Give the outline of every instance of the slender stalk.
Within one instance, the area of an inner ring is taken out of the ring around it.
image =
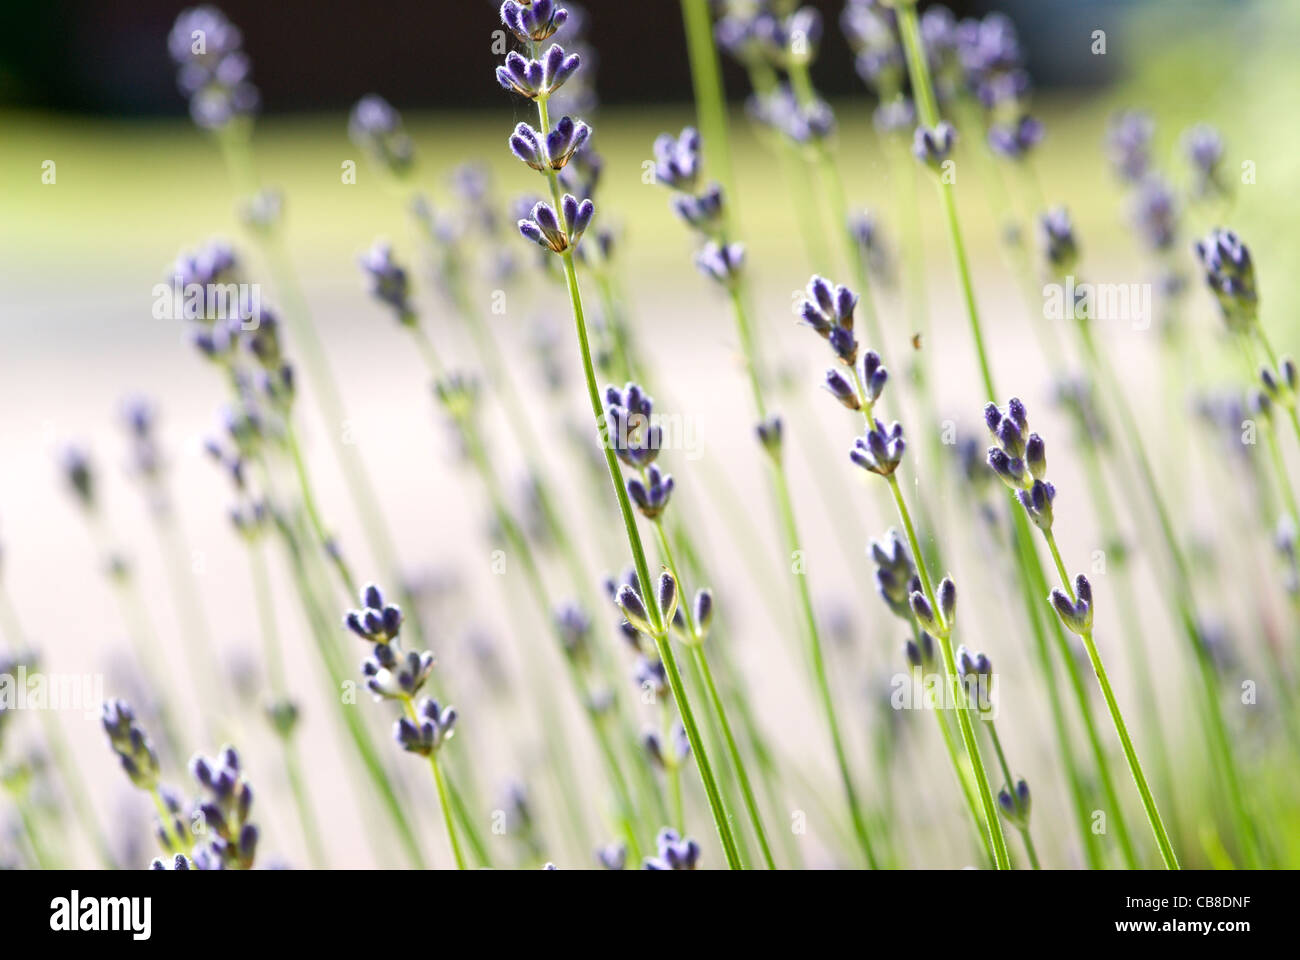
[[[951,245],[960,280],[968,320],[976,350],[981,381],[990,400],[997,396],[973,289],[970,269],[955,204],[955,183],[940,183],[939,188]],[[927,126],[935,127],[940,120],[914,4],[909,0],[898,7],[898,15],[905,56],[913,88],[916,93],[922,122]],[[1021,580],[1028,602],[1038,603],[1030,591],[1034,585],[1046,583],[1046,576],[1038,557],[1032,547],[1032,535],[1025,517],[1013,497],[1012,508],[1015,536],[1020,546],[1014,555],[1021,566]],[[1065,639],[1058,622],[1051,624],[1059,645],[1065,647]],[[1077,672],[1067,651],[1065,659],[1067,671]],[[1085,725],[1091,728],[1091,716],[1082,703]],[[1103,761],[1099,758],[1103,783],[1108,776]],[[1116,806],[1115,816],[1123,816]]]
[[[457,415],[456,420],[467,447],[469,457],[485,488],[497,524],[520,560],[531,596],[541,618],[549,619],[551,613],[547,590],[531,546],[510,511],[477,426],[468,415]],[[560,644],[560,654],[598,745],[617,798],[630,850],[639,856],[639,844],[632,824],[636,817],[636,809],[615,752],[599,715],[594,709],[586,681],[577,665]],[[575,791],[578,781],[569,761],[569,754],[558,735],[560,721],[553,715],[542,725],[549,741],[548,749],[559,772],[558,781],[573,822],[574,837],[581,842],[585,841],[580,802]],[[436,379],[443,375],[443,368],[435,346],[423,327],[417,325],[411,329],[431,374]],[[527,646],[524,652],[526,657],[532,656]],[[542,713],[548,712],[549,706],[543,704]]]
[[[457,869],[466,870],[466,864],[453,819],[451,804],[449,800],[447,785],[437,759],[437,749],[429,752],[429,760],[447,835]],[[418,726],[420,722],[412,696],[403,696],[401,700],[403,708],[409,719]]]
[[[425,865],[415,832],[408,821],[401,802],[358,711],[339,698],[338,691],[349,675],[334,640],[334,630],[329,617],[322,613],[313,589],[305,557],[296,534],[287,519],[277,518],[276,526],[289,558],[292,578],[320,656],[326,668],[326,695],[328,700],[339,703],[339,713],[363,767],[401,840],[403,849],[415,867],[422,870]]]
[[[96,812],[88,799],[92,795],[78,767],[56,712],[51,710],[40,710],[40,714],[46,746],[72,806],[74,814],[95,845],[97,855],[103,867],[111,869],[117,866],[116,859]],[[16,650],[29,649],[16,611],[2,580],[0,580],[0,634],[7,638],[9,648]]]
[[[1091,629],[1080,634],[1126,757],[1130,772],[1136,785],[1166,868],[1179,870],[1179,865],[1153,797],[1104,667],[1094,642]],[[1044,537],[1048,545],[1063,587],[1072,603],[1077,600],[1053,533],[1049,530],[1043,530]]]
[[[188,856],[191,852],[192,848],[183,835],[173,832],[173,825],[174,815],[168,808],[162,796],[160,789],[156,784],[149,792],[159,819],[160,832],[169,853],[182,853]]]
[[[166,569],[184,639],[185,661],[205,714],[205,729],[213,732],[220,729],[218,718],[221,712],[212,698],[219,690],[220,670],[213,655],[216,648],[200,601],[183,535],[177,517],[160,515],[155,511],[154,526],[167,561]]]
[[[989,785],[978,744],[975,739],[968,712],[961,704],[954,704],[963,743],[973,768],[997,869],[1010,869],[1010,861],[1005,838]],[[942,616],[909,511],[895,475],[889,474],[887,480],[915,562],[925,596],[936,616]],[[949,693],[957,689],[957,671],[948,624],[941,624],[939,640],[945,666],[945,681]]]
[[[1005,756],[1000,739],[997,733],[995,723],[990,719],[985,722],[996,753],[1008,792],[1014,792],[1015,783]],[[1028,826],[1017,825],[1018,832],[1020,833],[1033,869],[1040,870],[1041,866]]]
[[[686,33],[692,80],[702,134],[711,147],[719,176],[727,195],[725,214],[729,224],[736,214],[739,195],[735,187],[727,125],[725,93],[720,60],[714,41],[712,20],[708,0],[680,0]]]
[[[255,601],[265,652],[265,659],[271,693],[276,703],[286,703],[288,695],[283,660],[263,543],[249,541],[248,547]],[[304,783],[293,730],[281,733],[277,730],[287,777],[296,808],[308,855],[313,868],[320,869],[327,865],[314,813]]]
[[[970,814],[981,849],[985,854],[989,863],[994,863],[994,857],[988,834],[984,831],[984,820],[978,800],[972,791],[970,783],[963,767],[960,754],[954,741],[951,730],[945,717],[945,712],[953,709],[940,701],[932,695],[931,706],[953,770]],[[920,644],[920,629],[913,623],[913,636]]]
[[[1087,325],[1080,323],[1079,330],[1084,356],[1094,376],[1100,383],[1106,396],[1111,398],[1143,486],[1156,515],[1159,530],[1174,576],[1174,586],[1169,595],[1200,672],[1208,714],[1203,717],[1212,748],[1218,762],[1245,854],[1252,865],[1258,866],[1260,856],[1255,826],[1246,806],[1236,759],[1231,746],[1222,712],[1214,669],[1202,642],[1200,629],[1192,605],[1195,594],[1189,568],[1160,491],[1134,416],[1114,371],[1101,355]]]
[[[301,498],[314,534],[319,545],[329,559],[349,598],[355,597],[359,591],[358,582],[331,535],[325,527],[305,463],[295,427],[290,422],[286,422],[285,435],[285,444],[288,450],[298,484]]]
[[[669,785],[669,792],[672,799],[672,826],[681,833],[685,832],[684,804],[680,769],[681,765],[674,751],[668,748],[672,741],[672,721],[673,713],[665,702],[662,712],[662,742],[664,746],[663,757],[666,777]]]
[[[856,837],[868,862],[874,870],[878,864],[850,771],[831,692],[822,643],[806,575],[796,575],[800,605],[817,691],[830,733],[837,766],[848,803]],[[737,287],[732,286],[729,291],[735,319],[745,358],[749,384],[758,417],[764,421],[767,417],[767,409],[759,373],[757,349],[743,297]],[[777,455],[769,458],[779,516],[786,545],[791,555],[798,551],[801,543],[784,465]]]
[[[766,833],[745,764],[737,743],[703,649],[704,639],[700,634],[690,604],[686,602],[684,582],[681,578],[673,552],[660,519],[654,524],[662,556],[678,586],[683,617],[686,624],[689,648],[704,682],[713,711],[721,729],[732,764],[735,769],[746,809],[768,869],[776,869]]]
[[[602,448],[610,481],[615,491],[643,597],[650,612],[655,644],[667,672],[674,698],[680,712],[728,864],[734,869],[741,867],[738,851],[705,747],[699,732],[657,604],[645,552],[612,446],[602,440]],[[598,427],[604,424],[604,413],[594,367],[572,249],[567,249],[561,256],[592,414]],[[557,174],[549,169],[547,175],[553,204],[562,230],[566,231]],[[551,129],[546,97],[538,97],[537,102],[539,121],[544,132]]]
[[[1280,372],[1280,365],[1278,356],[1261,324],[1257,321],[1251,326],[1256,339],[1262,348],[1269,361],[1270,365],[1275,372]],[[1300,443],[1300,417],[1294,405],[1286,408],[1298,441]]]

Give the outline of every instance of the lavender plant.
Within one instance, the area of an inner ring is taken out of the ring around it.
[[[590,199],[579,201],[571,194],[562,195],[556,169],[548,164],[544,172],[552,201],[539,201],[528,218],[518,222],[521,235],[561,258],[572,310],[592,414],[599,424],[604,417],[595,375],[573,251],[595,215],[595,206]],[[581,58],[555,43],[542,52],[539,45],[559,28],[553,19],[562,8],[551,6],[550,16],[534,30],[516,31],[510,24],[522,6],[509,0],[502,5],[502,19],[530,56],[512,50],[496,73],[498,83],[506,90],[536,103],[539,125],[549,151],[557,130],[551,126],[549,99],[581,67]],[[663,609],[652,602],[643,621],[668,672],[670,684],[690,741],[693,757],[701,777],[729,866],[738,867],[739,859],[715,779],[669,643]],[[615,491],[638,576],[641,597],[652,596],[653,583],[628,497],[621,483],[613,450],[605,443],[606,466]]]
[[[452,813],[446,776],[438,759],[439,749],[454,735],[458,714],[454,707],[441,705],[433,698],[415,699],[427,683],[436,661],[432,652],[404,651],[399,638],[405,617],[398,606],[386,602],[379,588],[371,583],[360,593],[362,608],[349,611],[344,618],[344,626],[371,645],[371,654],[361,665],[367,686],[377,702],[388,700],[399,702],[405,715],[398,718],[393,727],[393,737],[404,751],[426,757],[429,762],[448,839],[457,869],[466,870],[466,863]]]
[[[1045,479],[1047,466],[1045,442],[1037,433],[1029,433],[1026,408],[1018,398],[1011,398],[1004,412],[991,402],[985,409],[985,422],[996,444],[988,452],[989,464],[1008,487],[1013,489],[1026,514],[1043,535],[1061,579],[1061,588],[1054,588],[1049,599],[1065,627],[1081,638],[1100,687],[1165,865],[1168,869],[1178,869],[1179,865],[1094,641],[1092,631],[1094,610],[1092,588],[1086,577],[1078,574],[1072,586],[1053,533],[1055,486]]]
[[[922,553],[912,518],[895,474],[903,459],[906,446],[902,424],[895,420],[889,427],[875,417],[875,409],[888,381],[888,372],[874,351],[863,352],[859,366],[859,346],[854,329],[858,296],[848,288],[815,276],[808,283],[808,297],[800,303],[801,321],[827,342],[840,365],[826,372],[825,387],[844,407],[861,412],[867,427],[863,436],[856,439],[850,454],[851,462],[887,481],[922,588],[909,594],[909,607],[919,628],[939,640],[945,671],[945,689],[952,691],[958,675],[950,636],[955,620],[956,586],[946,576],[935,590]],[[961,737],[974,772],[995,862],[999,869],[1010,868],[1006,843],[967,710],[958,708],[956,714]]]

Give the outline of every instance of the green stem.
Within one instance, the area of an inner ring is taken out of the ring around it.
[[[1015,797],[1015,782],[1012,776],[994,721],[990,718],[987,722],[987,728],[996,753],[1008,793]],[[1018,831],[1021,835],[1033,870],[1038,870],[1042,869],[1027,825],[1017,825]]]
[[[296,430],[289,421],[285,428],[285,441],[297,479],[303,504],[318,544],[330,561],[350,600],[359,594],[359,585],[336,543],[324,524],[302,453]]]
[[[720,60],[714,40],[712,20],[708,0],[681,0],[682,13],[686,34],[698,120],[705,142],[709,144],[712,158],[727,195],[726,214],[729,223],[736,215],[739,194],[735,187],[727,124],[725,93]]]
[[[1010,869],[1010,861],[1005,838],[989,785],[978,743],[975,739],[968,712],[961,704],[954,704],[964,746],[973,768],[997,869]],[[925,596],[936,616],[942,618],[942,612],[937,601],[907,506],[895,475],[890,473],[886,477],[916,565]],[[948,624],[941,622],[939,640],[945,664],[945,682],[949,691],[958,690],[957,671]]]
[[[1080,634],[1126,757],[1130,771],[1136,785],[1166,868],[1179,870],[1179,865],[1153,797],[1104,667],[1092,637],[1092,631],[1088,630]],[[1077,600],[1053,533],[1049,530],[1043,530],[1044,535],[1063,586],[1072,603]]]
[[[741,754],[703,649],[704,638],[700,635],[672,549],[661,521],[657,520],[654,524],[662,556],[678,586],[680,598],[679,602],[687,628],[688,646],[704,682],[710,704],[723,734],[732,765],[735,769],[746,809],[768,869],[776,869],[766,833],[745,764]]]
[[[343,664],[334,639],[335,632],[328,617],[322,613],[313,588],[305,557],[297,536],[286,520],[279,520],[276,525],[289,558],[292,577],[313,638],[326,669],[327,699],[339,704],[339,713],[363,767],[401,839],[404,849],[414,866],[423,870],[424,863],[416,835],[405,815],[401,802],[390,780],[369,733],[356,710],[340,698],[339,692],[349,673]]]
[[[430,764],[433,774],[446,829],[452,846],[454,857],[458,870],[466,870],[465,860],[455,828],[448,795],[448,786],[434,751],[430,753]]]
[[[249,541],[248,546],[255,601],[265,653],[266,669],[273,699],[278,705],[287,702],[288,694],[284,668],[264,546],[261,542]],[[294,740],[295,730],[280,735],[281,747],[287,776],[310,861],[314,869],[325,868],[326,860],[315,817],[301,771],[300,761]]]
[[[457,869],[466,870],[466,864],[453,819],[451,804],[449,800],[447,785],[437,760],[437,748],[429,753],[429,760],[447,835]],[[418,726],[420,722],[412,696],[403,696],[402,701],[403,708],[410,721]]]
[[[602,447],[611,484],[614,488],[629,545],[632,551],[641,594],[645,599],[655,633],[654,640],[670,681],[670,685],[691,745],[692,755],[701,778],[728,863],[734,869],[740,867],[739,856],[704,743],[700,735],[655,598],[655,593],[644,549],[611,445],[602,441]],[[598,424],[603,424],[604,412],[596,381],[572,251],[566,251],[562,257],[592,414]]]
[[[519,558],[539,617],[549,620],[552,612],[547,590],[531,546],[507,506],[507,502],[477,426],[470,414],[456,413],[456,420],[472,463],[485,489],[498,526]],[[636,817],[636,809],[615,752],[599,716],[592,707],[592,699],[581,671],[564,649],[553,626],[553,634],[580,704],[596,739],[617,797],[630,850],[639,857],[639,844],[632,823]],[[553,714],[544,718],[543,728],[548,739],[548,751],[552,754],[560,790],[564,795],[575,840],[583,844],[586,838],[580,802],[575,791],[578,780],[570,765],[569,754],[563,745],[559,721]],[[411,328],[431,375],[438,380],[443,374],[443,367],[434,344],[423,327],[416,325]],[[540,709],[543,714],[551,713],[549,703],[543,703]],[[523,651],[526,658],[532,657],[528,647]]]
[[[991,864],[995,861],[988,834],[984,831],[984,822],[978,799],[972,791],[970,783],[962,764],[961,758],[944,713],[953,709],[931,696],[931,707],[936,719],[949,759],[966,803],[980,846]],[[919,647],[920,643],[920,629],[913,620],[912,627],[913,635]]]
[[[1237,764],[1223,716],[1213,665],[1204,647],[1192,600],[1195,595],[1191,574],[1168,511],[1155,479],[1155,475],[1133,413],[1114,371],[1099,352],[1089,327],[1083,322],[1078,327],[1084,355],[1094,378],[1101,384],[1103,394],[1111,399],[1147,497],[1153,507],[1174,578],[1170,599],[1197,664],[1203,686],[1208,714],[1203,717],[1212,748],[1218,762],[1245,855],[1252,866],[1258,866],[1260,857],[1254,823],[1247,809]]]

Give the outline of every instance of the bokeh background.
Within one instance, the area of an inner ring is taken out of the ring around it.
[[[0,532],[5,586],[47,670],[104,673],[109,696],[130,692],[129,646],[99,549],[61,481],[56,458],[62,443],[82,443],[95,457],[110,536],[131,559],[168,652],[166,673],[189,698],[178,617],[145,499],[129,474],[119,404],[137,392],[157,401],[178,519],[226,675],[207,678],[231,707],[229,728],[249,758],[267,862],[305,862],[276,751],[255,704],[263,683],[247,561],[226,517],[229,485],[202,452],[225,390],[174,323],[151,318],[153,288],[178,252],[216,235],[240,243],[255,279],[267,274],[242,235],[221,154],[187,117],[164,42],[180,4],[145,0],[128,5],[59,2],[8,6],[0,33]],[[378,576],[325,435],[340,430],[374,477],[411,578],[426,585],[424,615],[464,727],[452,747],[469,753],[491,809],[507,781],[543,782],[541,739],[518,703],[526,684],[563,682],[543,625],[521,638],[502,609],[514,586],[494,574],[485,505],[428,390],[427,375],[404,333],[367,297],[355,258],[382,235],[415,270],[422,316],[446,357],[472,368],[466,336],[429,282],[430,268],[405,214],[346,136],[346,111],[363,93],[380,92],[404,113],[434,205],[456,210],[451,171],[469,160],[486,165],[501,212],[536,180],[505,151],[505,136],[525,112],[492,82],[494,6],[485,2],[333,4],[236,2],[223,7],[243,32],[265,108],[253,139],[260,178],[284,190],[286,241],[345,400],[346,423],[323,423],[308,400],[297,406],[326,517],[361,577]],[[691,267],[692,242],[668,210],[665,191],[641,178],[654,136],[695,121],[678,5],[590,2],[601,105],[590,118],[606,163],[600,217],[620,226],[619,266],[639,344],[664,382],[647,385],[698,424],[699,460],[676,455],[668,465],[683,489],[706,488],[701,471],[723,472],[740,496],[725,506],[690,492],[731,623],[733,653],[793,774],[790,801],[813,821],[806,857],[817,866],[843,862],[832,763],[803,670],[787,561],[774,533],[727,305]],[[1252,162],[1256,182],[1239,188],[1229,217],[1255,253],[1266,322],[1283,352],[1299,350],[1295,219],[1300,162],[1293,116],[1300,8],[1268,2],[1023,3],[951,5],[962,16],[1002,9],[1016,20],[1039,88],[1034,107],[1048,129],[1035,165],[1046,196],[1073,212],[1090,279],[1147,283],[1152,277],[1102,146],[1107,118],[1119,107],[1143,107],[1156,118],[1156,161],[1176,182],[1188,179],[1178,137],[1192,122],[1210,121],[1224,133],[1230,174]],[[825,359],[821,343],[793,324],[789,304],[810,273],[787,189],[742,109],[745,77],[728,65],[740,229],[749,248],[762,338],[789,384],[781,403],[798,421],[789,452],[814,590],[836,637],[831,656],[861,785],[873,802],[898,798],[898,849],[908,865],[959,866],[971,861],[960,807],[930,727],[911,715],[890,718],[906,748],[892,784],[867,775],[888,678],[898,671],[902,634],[875,597],[865,543],[893,523],[889,502],[843,456],[856,424],[814,389]],[[1256,612],[1262,608],[1295,651],[1268,545],[1233,535],[1231,510],[1190,459],[1188,399],[1163,388],[1155,334],[1107,328],[1100,335],[1126,376],[1188,541],[1205,542],[1200,588],[1240,650],[1241,675],[1268,684]],[[1054,866],[1078,865],[1058,820],[1068,810],[1023,629],[961,491],[935,484],[940,539],[953,545],[952,573],[977,610],[966,642],[986,649],[999,665],[1003,738],[1034,786],[1041,850]],[[565,423],[585,423],[566,304],[554,283],[530,274],[491,322],[521,389],[542,395],[537,346],[551,337],[569,389],[562,408],[538,400],[536,429],[591,567],[614,572],[626,562],[611,498],[602,498]],[[1100,544],[1033,339],[1028,314],[1000,250],[1004,215],[974,183],[958,192],[999,381],[1027,399],[1040,430],[1054,437],[1062,549],[1077,568]],[[400,858],[367,842],[365,784],[353,778],[291,590],[277,566],[275,581],[293,691],[303,702],[302,746],[334,866],[390,865]],[[826,2],[827,42],[813,73],[840,120],[836,155],[854,205],[874,209],[894,239],[897,189],[871,128],[871,108],[835,23],[839,4]],[[922,192],[932,353],[942,417],[973,431],[983,403],[936,198]],[[1173,636],[1156,603],[1144,612],[1163,691],[1132,688],[1113,609],[1102,602],[1098,635],[1124,705],[1137,717],[1143,697],[1157,696],[1181,742],[1175,766],[1193,787],[1204,764]],[[92,716],[61,716],[99,817],[127,857],[149,859],[148,801],[125,783]],[[432,860],[447,862],[426,774],[393,749],[393,769],[404,778]],[[1187,321],[1204,344],[1204,371],[1226,384],[1237,372],[1215,334],[1218,317],[1198,284]],[[37,749],[39,727],[21,716],[7,728],[0,763],[17,763]],[[520,461],[495,407],[486,410],[501,470],[519,481]],[[691,777],[690,816],[711,866],[722,860]],[[881,296],[895,355],[909,341],[897,288]],[[93,865],[88,837],[74,828],[60,837],[60,862]],[[1187,810],[1188,862],[1213,864],[1216,853]],[[599,769],[574,712],[565,725],[580,770]],[[483,665],[492,649],[515,685],[494,701]],[[540,644],[552,678],[526,675],[518,644]],[[25,855],[8,807],[0,807],[8,860]],[[1114,769],[1136,830],[1141,818],[1116,749]],[[589,798],[592,843],[608,840],[596,790]],[[389,710],[360,698],[386,749]],[[537,786],[537,817],[553,830],[556,804]],[[1256,789],[1285,794],[1294,772],[1278,771]],[[1208,228],[1210,212],[1191,210],[1185,232]],[[1300,863],[1296,831],[1283,828],[1282,846]],[[183,758],[169,757],[167,779],[184,783]],[[204,741],[202,717],[183,718],[194,743]],[[1103,58],[1088,52],[1096,29],[1108,36]],[[340,165],[356,160],[358,183],[341,183]],[[485,277],[475,287],[485,310],[495,288]],[[1235,730],[1271,721],[1234,714]],[[45,161],[56,163],[56,183],[41,182]],[[1241,749],[1272,750],[1265,735]],[[566,867],[590,865],[568,849]]]

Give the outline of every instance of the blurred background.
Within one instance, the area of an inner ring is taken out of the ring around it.
[[[165,41],[181,3],[130,3],[8,4],[0,19],[0,533],[5,589],[45,670],[104,674],[109,697],[139,689],[124,619],[105,571],[106,543],[129,558],[166,658],[159,671],[197,714],[180,718],[189,743],[216,750],[191,695],[182,643],[184,612],[169,586],[169,566],[190,566],[221,672],[204,677],[224,704],[256,785],[265,863],[306,864],[278,751],[257,709],[266,687],[247,559],[228,519],[230,484],[204,453],[227,391],[175,322],[153,319],[154,290],[179,252],[221,236],[241,249],[249,278],[270,285],[268,267],[242,229],[222,152],[190,121]],[[514,780],[533,785],[542,833],[559,833],[541,736],[521,706],[527,685],[564,682],[543,623],[527,638],[505,610],[516,583],[493,567],[500,541],[408,336],[367,294],[356,258],[381,236],[412,269],[422,320],[452,366],[475,369],[466,330],[443,300],[403,205],[348,137],[347,112],[363,94],[380,93],[402,112],[420,162],[415,175],[440,213],[464,215],[454,170],[479,163],[502,221],[539,181],[505,150],[510,129],[529,113],[492,80],[494,3],[397,3],[223,3],[243,34],[262,104],[252,141],[258,178],[284,192],[284,242],[339,385],[346,418],[329,423],[306,398],[295,410],[327,523],[362,581],[382,578],[327,440],[332,432],[363,462],[377,488],[463,728],[452,746],[475,771],[487,824]],[[598,217],[618,234],[617,270],[637,343],[662,381],[646,385],[697,426],[698,458],[675,454],[666,465],[697,509],[698,530],[731,622],[731,652],[790,774],[790,808],[808,813],[807,863],[827,867],[847,861],[831,758],[803,667],[794,601],[773,523],[727,303],[692,266],[693,241],[669,210],[667,192],[642,178],[655,136],[696,121],[678,4],[588,3],[599,107],[586,115],[605,163]],[[1179,140],[1192,123],[1211,122],[1223,133],[1228,175],[1252,167],[1228,209],[1187,209],[1178,255],[1192,283],[1186,317],[1212,387],[1233,382],[1238,367],[1215,338],[1220,321],[1190,256],[1190,240],[1225,213],[1255,254],[1265,322],[1283,353],[1300,349],[1294,216],[1300,166],[1294,111],[1300,7],[1268,2],[949,3],[959,18],[1004,11],[1018,27],[1047,135],[1033,162],[1045,199],[1073,213],[1088,279],[1151,283],[1157,272],[1133,230],[1130,196],[1107,162],[1107,121],[1119,108],[1143,108],[1155,119],[1153,162],[1178,185],[1191,179]],[[865,543],[894,524],[889,501],[844,455],[857,423],[816,391],[826,348],[791,321],[790,304],[811,273],[790,194],[745,107],[746,73],[725,56],[740,233],[748,246],[759,330],[782,383],[781,404],[796,424],[787,452],[813,581],[862,790],[880,808],[894,795],[899,863],[959,867],[973,861],[959,800],[930,726],[880,710],[905,634],[876,598]],[[1164,380],[1158,335],[1108,325],[1098,335],[1126,378],[1188,543],[1199,543],[1198,585],[1239,655],[1229,688],[1246,678],[1272,689],[1261,642],[1295,643],[1270,547],[1218,499],[1224,488],[1190,459],[1191,399]],[[505,312],[489,317],[509,370],[537,413],[536,430],[590,567],[612,574],[628,562],[613,505],[571,434],[588,422],[563,288],[533,268],[533,252],[509,230],[501,234],[521,273],[507,287],[481,272],[472,294],[485,313],[503,288]],[[936,536],[952,546],[952,574],[976,607],[967,640],[998,662],[1004,740],[1033,787],[1043,856],[1053,866],[1081,865],[1059,820],[1068,808],[1023,627],[962,489],[935,482]],[[1036,204],[1027,188],[1006,209],[973,176],[957,194],[999,381],[1024,398],[1053,448],[1060,540],[1072,569],[1101,549],[1066,418],[1048,404],[1053,389],[1027,324],[1034,322],[1002,251],[1007,222]],[[367,842],[368,786],[355,775],[283,563],[271,573],[291,689],[301,705],[300,744],[332,867],[402,865],[393,847]],[[871,126],[873,107],[836,23],[842,4],[825,0],[826,38],[812,75],[838,116],[835,156],[854,208],[874,210],[898,264],[898,181]],[[977,437],[982,397],[937,200],[922,183],[922,238],[939,418]],[[1130,718],[1153,695],[1178,743],[1173,765],[1196,798],[1205,766],[1178,643],[1157,604],[1142,607],[1162,691],[1134,689],[1113,605],[1101,605],[1097,635]],[[155,853],[145,832],[150,804],[120,774],[94,716],[60,716],[96,813],[124,863],[140,867]],[[183,550],[158,543],[119,414],[133,393],[153,398]],[[431,862],[448,863],[426,773],[390,744],[391,711],[362,694],[357,704],[412,806]],[[86,448],[96,467],[105,529],[97,540],[61,480],[58,452],[69,442]],[[1186,863],[1224,866],[1208,815],[1185,801]],[[513,492],[523,490],[522,461],[497,407],[484,410],[495,457]],[[40,763],[40,726],[20,715],[4,731],[0,764]],[[1257,771],[1276,747],[1262,710],[1229,717]],[[878,297],[894,356],[912,342],[897,281]],[[710,867],[722,862],[698,785],[688,770],[689,818]],[[65,864],[94,865],[90,830],[71,828],[50,856]],[[1147,865],[1157,862],[1117,748],[1114,770]],[[900,741],[894,783],[868,773],[880,731]],[[599,769],[574,707],[563,722],[578,770]],[[5,863],[29,859],[15,817],[3,806]],[[37,780],[30,805],[51,822],[69,803]],[[700,491],[705,471],[725,475],[737,497],[722,508]],[[612,839],[596,789],[588,797],[591,845]],[[1293,770],[1253,784],[1266,797],[1289,793]],[[1300,863],[1294,819],[1277,840],[1287,863]],[[1135,544],[1141,589],[1157,590],[1150,558]],[[573,843],[551,858],[565,866],[592,866]],[[168,756],[164,778],[185,786],[184,757]],[[555,400],[546,392],[548,356],[565,385]],[[506,831],[501,862],[529,861]],[[553,680],[529,674],[532,642]],[[348,664],[366,652],[339,629]],[[613,608],[591,611],[607,640]],[[485,264],[498,251],[485,240],[474,253]],[[1095,30],[1105,31],[1105,55],[1091,53]],[[494,694],[492,662],[510,679]],[[1261,640],[1260,610],[1275,633]]]

